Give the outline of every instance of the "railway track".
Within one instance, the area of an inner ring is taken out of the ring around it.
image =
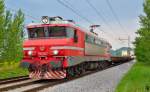
[[[6,80],[0,80],[0,92],[8,91],[9,92],[36,92],[44,89],[45,88],[51,87],[56,85],[64,83],[78,79],[91,74],[101,71],[101,70],[96,70],[94,71],[88,71],[84,73],[79,76],[74,77],[66,79],[58,80],[30,80],[32,79],[28,80],[30,79],[26,76],[23,77],[18,79],[19,78],[14,78],[13,80],[13,78],[9,80],[10,79]],[[119,65],[124,63],[118,63],[113,65],[112,65],[103,69],[102,70],[103,70]],[[4,85],[1,84],[5,83],[4,84]]]
[[[20,77],[15,77],[11,78],[3,79],[0,80],[0,85],[6,84],[9,83],[21,81],[26,80],[30,79],[29,78],[28,76],[18,76]]]

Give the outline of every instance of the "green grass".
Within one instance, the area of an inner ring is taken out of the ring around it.
[[[28,75],[28,70],[26,69],[22,69],[24,68],[19,67],[19,63],[13,63],[9,64],[1,64],[0,67],[0,79],[2,79],[14,77],[21,76]]]
[[[123,78],[116,89],[115,92],[150,92],[150,65],[138,62],[137,62],[131,69]]]

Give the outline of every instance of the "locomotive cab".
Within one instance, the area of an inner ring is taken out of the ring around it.
[[[70,53],[67,53],[66,49],[68,48],[66,47],[77,46],[78,41],[77,30],[76,30],[73,28],[66,26],[54,26],[55,25],[51,26],[37,27],[28,28],[28,39],[24,41],[24,59],[32,59],[32,62],[35,58],[36,59],[35,62],[42,60],[42,62],[43,62],[45,58],[45,61],[50,58],[55,57],[61,57],[66,56]]]

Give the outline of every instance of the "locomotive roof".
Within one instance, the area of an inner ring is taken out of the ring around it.
[[[71,22],[65,21],[61,22],[63,21],[59,22],[54,22],[56,21],[49,23],[50,24],[36,23],[31,23],[26,26],[28,28],[42,27],[47,26],[68,26],[79,29],[89,35],[101,40],[105,42],[106,43],[107,43],[111,46],[108,41],[107,41],[103,38],[101,38],[88,31],[86,31],[88,30],[76,24]]]

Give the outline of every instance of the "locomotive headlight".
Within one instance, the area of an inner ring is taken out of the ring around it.
[[[49,17],[47,16],[42,16],[42,21],[45,25],[46,24],[49,22]]]
[[[54,55],[58,55],[59,51],[58,50],[54,50],[53,53]]]
[[[31,56],[32,56],[33,52],[32,51],[28,51],[28,55]]]

